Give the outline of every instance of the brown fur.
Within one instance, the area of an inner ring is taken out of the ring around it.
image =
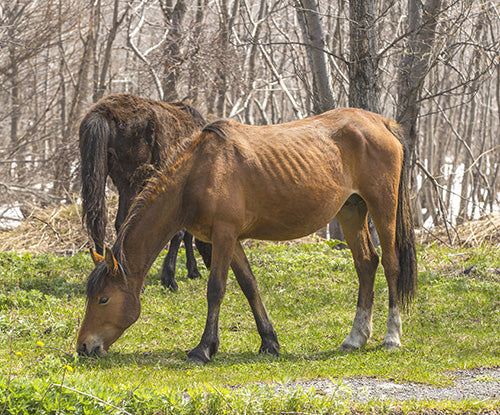
[[[398,299],[408,303],[416,287],[416,262],[410,206],[405,179],[404,147],[395,133],[397,125],[376,114],[357,109],[337,109],[314,117],[279,125],[256,127],[229,121],[221,121],[208,125],[201,134],[188,142],[166,166],[163,174],[150,182],[133,206],[111,253],[122,267],[121,277],[112,276],[104,265],[97,266],[89,280],[87,312],[78,337],[78,350],[82,353],[105,353],[119,330],[107,336],[102,327],[119,327],[122,331],[135,321],[129,317],[111,313],[96,305],[103,292],[110,293],[122,304],[124,292],[131,298],[141,289],[146,273],[166,240],[179,229],[185,227],[197,237],[213,243],[212,264],[207,289],[208,311],[205,329],[199,345],[189,353],[189,359],[206,363],[218,349],[218,318],[230,266],[252,309],[262,341],[260,351],[278,355],[279,347],[277,337],[258,292],[257,284],[240,243],[245,238],[283,240],[296,238],[312,233],[336,216],[340,221],[354,260],[359,281],[358,307],[351,332],[341,345],[343,349],[361,348],[370,336],[375,274],[379,259],[368,232],[367,215],[369,211],[380,238],[383,265],[389,289],[389,306],[388,329],[384,344],[388,349],[400,346],[401,322],[398,309]],[[129,309],[140,310],[140,300],[128,304]]]

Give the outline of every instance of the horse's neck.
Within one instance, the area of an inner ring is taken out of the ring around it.
[[[123,241],[123,251],[130,275],[140,280],[141,285],[151,265],[170,239],[183,227],[182,206],[182,191],[188,176],[190,167],[189,163],[184,163],[181,167],[176,169],[168,179],[159,183],[158,190],[152,194],[145,204],[135,217],[127,226],[126,232]]]

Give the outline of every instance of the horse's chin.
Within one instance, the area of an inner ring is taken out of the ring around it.
[[[93,350],[93,354],[98,357],[103,357],[107,355],[107,351],[102,345]]]

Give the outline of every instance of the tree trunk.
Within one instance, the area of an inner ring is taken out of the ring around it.
[[[307,45],[307,54],[309,59],[313,77],[312,91],[313,113],[318,114],[334,108],[336,104],[331,86],[331,80],[329,74],[324,51],[325,45],[323,32],[319,13],[318,2],[315,0],[296,0],[295,5],[301,25],[304,41]]]
[[[420,0],[408,0],[407,28],[409,35],[403,51],[398,74],[397,120],[401,125],[408,144],[411,166],[415,164],[417,139],[416,126],[420,109],[419,98],[425,78],[431,66],[431,52],[435,36],[435,31],[437,23],[437,16],[441,8],[442,0],[428,0],[424,3]]]
[[[67,117],[67,124],[64,128],[63,134],[61,138],[60,148],[55,158],[54,195],[63,199],[68,198],[71,185],[71,163],[74,159],[73,154],[75,154],[77,143],[69,138],[77,135],[77,126],[84,109],[84,104],[88,93],[89,75],[93,50],[95,49],[96,36],[95,29],[96,5],[93,0],[90,0],[90,15],[87,36],[83,43],[83,49],[81,61],[76,79],[73,97],[70,106],[70,110]]]
[[[349,95],[349,106],[360,108],[379,113],[378,57],[377,53],[378,47],[378,36],[376,23],[377,7],[378,0],[351,0],[349,3],[350,23],[349,21],[350,33]]]
[[[181,72],[182,56],[180,47],[182,34],[182,25],[186,12],[187,8],[184,0],[179,0],[173,5],[172,0],[160,1],[163,12],[165,23],[169,30],[166,45],[164,49],[164,76],[162,82],[164,94],[163,100],[167,102],[175,101],[179,101],[179,95],[177,90],[179,79]]]
[[[228,89],[227,78],[228,72],[230,69],[224,53],[231,48],[230,42],[229,42],[232,29],[238,12],[240,0],[233,0],[231,11],[230,12],[227,0],[219,0],[219,16],[220,32],[218,38],[218,49],[221,56],[221,60],[218,65],[216,79],[216,97],[215,112],[218,117],[226,117],[226,94]]]
[[[114,0],[114,4],[112,25],[109,31],[106,41],[106,45],[97,81],[96,87],[94,91],[93,102],[97,101],[103,97],[107,87],[106,81],[111,63],[112,53],[112,49],[118,30],[130,8],[130,3],[128,3],[124,12],[119,18],[118,14],[120,5],[120,0]]]

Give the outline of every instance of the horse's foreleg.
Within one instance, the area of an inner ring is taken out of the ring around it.
[[[262,342],[259,353],[269,353],[273,355],[278,355],[280,347],[278,341],[277,336],[260,296],[258,289],[257,282],[252,272],[243,248],[239,242],[236,245],[231,267],[243,292],[245,295],[251,307]]]
[[[366,203],[359,196],[353,196],[346,203],[340,211],[337,216],[352,254],[359,282],[359,289],[356,313],[350,333],[344,340],[341,345],[341,350],[349,350],[361,348],[365,345],[371,335],[372,329],[373,300],[375,275],[379,260],[377,253],[370,238],[367,221],[367,210]]]
[[[218,235],[213,235],[213,250],[211,267],[207,287],[207,301],[208,305],[206,323],[204,331],[200,342],[198,346],[188,353],[188,360],[201,363],[207,363],[218,350],[219,342],[218,322],[219,320],[220,307],[225,293],[227,278],[229,267],[233,254],[236,241],[236,237],[230,237],[234,233],[229,230],[219,229]]]
[[[175,274],[176,264],[179,247],[184,236],[185,231],[184,230],[177,233],[172,239],[170,243],[169,249],[164,261],[162,270],[161,279],[162,284],[173,291],[178,291],[178,285],[175,279]]]
[[[194,256],[193,245],[193,235],[186,231],[183,239],[185,247],[186,259],[186,264],[188,275],[187,273],[188,278],[193,279],[201,278],[201,275],[198,270],[196,260]]]

